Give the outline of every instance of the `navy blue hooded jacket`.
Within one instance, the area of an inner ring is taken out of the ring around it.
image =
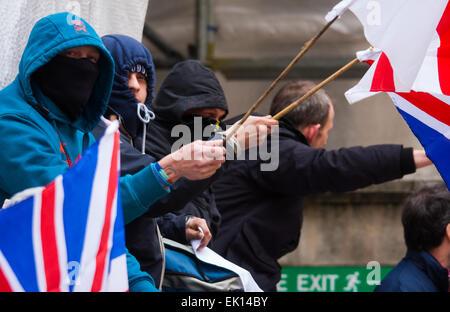
[[[376,287],[375,292],[447,292],[449,287],[448,280],[448,270],[441,265],[432,255],[425,251],[418,252],[418,251],[409,250],[406,255],[397,265],[383,280],[380,285]]]

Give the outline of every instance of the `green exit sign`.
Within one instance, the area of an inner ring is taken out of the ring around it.
[[[350,267],[283,267],[281,279],[277,286],[278,292],[370,292],[374,290],[377,285],[394,267],[382,267],[378,265],[370,266],[366,266],[358,267],[354,266]]]

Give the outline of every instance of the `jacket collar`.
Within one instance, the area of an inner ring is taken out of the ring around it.
[[[294,139],[308,146],[309,146],[309,143],[308,143],[306,138],[295,126],[291,121],[283,117],[279,121],[280,128],[283,128],[287,130],[292,137]]]
[[[433,283],[440,291],[447,292],[449,287],[448,283],[448,270],[441,265],[429,252],[425,251],[420,252],[412,250],[408,250],[405,258],[406,258],[414,262],[423,270]]]

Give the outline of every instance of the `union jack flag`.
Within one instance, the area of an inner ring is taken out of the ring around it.
[[[450,95],[449,69],[450,61],[450,2],[446,0],[431,1],[415,0],[343,0],[336,5],[326,18],[328,20],[341,15],[348,9],[357,17],[363,27],[365,37],[372,46],[381,50],[383,54],[362,79],[362,83],[370,84],[373,91],[394,92],[407,92],[411,90]],[[376,71],[375,78],[372,74]]]
[[[390,96],[399,112],[424,148],[428,157],[432,160],[450,190],[450,29],[450,1],[392,0],[342,0],[326,15],[326,20],[330,21],[342,15],[347,9],[351,10],[362,24],[366,39],[374,48],[356,53],[358,59],[371,65],[368,71],[356,85],[344,94],[351,104],[380,92],[386,92]]]
[[[365,77],[371,78],[366,80],[362,80],[345,94],[350,103],[355,102],[383,91],[388,93],[397,109],[421,144],[424,148],[428,157],[432,160],[447,186],[450,190],[450,96],[432,92],[424,92],[413,90],[409,92],[386,92],[392,89],[388,86],[393,86],[393,70],[384,53],[378,49],[370,49],[365,51],[361,51],[357,53],[358,58],[371,66]],[[425,74],[428,56],[424,61],[424,65],[421,71],[422,75],[418,75],[415,86],[423,85],[427,81],[426,77],[431,77]]]
[[[24,200],[8,208],[0,210],[0,291],[128,291],[123,219],[118,185],[119,171],[119,137],[117,121],[110,125],[101,140],[86,150],[77,164],[43,188]]]

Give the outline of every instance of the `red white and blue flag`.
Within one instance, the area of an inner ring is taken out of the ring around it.
[[[450,96],[412,91],[408,93],[396,93],[390,92],[388,93],[393,101],[397,109],[407,123],[411,130],[425,149],[427,155],[434,164],[450,190]]]
[[[119,172],[119,135],[116,122],[109,126],[102,139],[87,150],[77,164],[33,195],[14,205],[0,211],[0,291],[128,291],[123,219],[118,186]]]
[[[379,49],[383,52],[382,56],[363,78],[361,81],[371,85],[373,91],[408,92],[412,89],[418,91],[438,93],[450,95],[450,6],[447,0],[345,0],[338,3],[326,16],[327,21],[340,16],[348,9],[356,16],[362,25],[366,39],[372,46]],[[376,72],[375,79],[371,76]]]
[[[433,0],[429,1],[417,0],[342,0],[325,16],[328,21],[341,16],[348,8],[356,16],[363,26],[365,38],[374,48],[357,53],[358,60],[371,64],[369,69],[359,83],[344,94],[351,104],[380,92],[387,92],[398,110],[422,145],[427,155],[433,162],[450,190],[450,3],[446,0]]]
[[[446,0],[433,0],[429,1],[417,0],[345,0],[338,3],[326,17],[328,21],[340,16],[348,9],[354,13],[363,26],[365,37],[374,48],[356,53],[358,59],[371,65],[369,69],[359,83],[345,93],[347,99],[351,104],[380,92],[388,92],[396,107],[424,148],[428,157],[432,160],[450,190],[450,3]]]
[[[436,93],[412,90],[409,92],[387,92],[399,112],[424,148],[428,157],[432,160],[450,190],[450,96]],[[357,55],[360,61],[368,63],[371,66],[366,75],[371,79],[362,80],[354,87],[346,92],[346,96],[349,102],[353,103],[383,91],[390,91],[390,88],[378,88],[384,84],[389,85],[393,82],[392,68],[389,66],[381,73],[376,70],[376,64],[386,58],[385,54],[379,50],[375,49],[368,49],[370,50],[358,52]],[[419,74],[416,85],[428,82]]]

